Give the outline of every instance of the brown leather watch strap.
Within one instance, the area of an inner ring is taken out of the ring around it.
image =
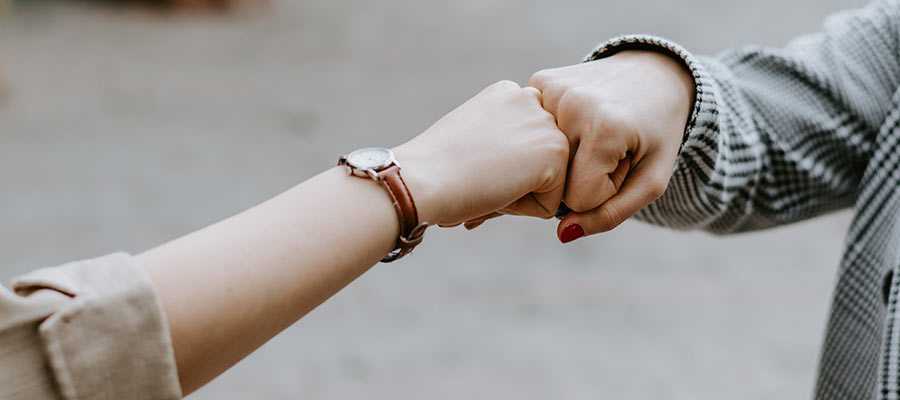
[[[390,262],[400,258],[411,252],[422,241],[427,224],[419,222],[417,209],[411,194],[400,173],[400,166],[393,165],[377,173],[378,180],[386,189],[398,214],[400,223],[400,232],[395,249],[384,258],[381,262]]]

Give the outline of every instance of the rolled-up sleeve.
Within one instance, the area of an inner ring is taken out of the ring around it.
[[[133,257],[126,254],[115,254],[104,257],[38,270],[13,280],[9,289],[0,286],[0,399],[147,399],[162,400],[182,398],[168,326],[156,294],[146,274]]]

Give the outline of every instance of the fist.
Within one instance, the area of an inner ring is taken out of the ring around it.
[[[571,66],[540,71],[531,77],[529,84],[542,92],[543,107],[555,116],[560,129],[568,139],[571,158],[564,194],[564,202],[572,211],[559,224],[557,231],[560,241],[567,242],[582,236],[611,230],[663,194],[671,177],[694,95],[693,79],[687,69],[667,55],[648,51],[624,51],[608,58]]]
[[[552,217],[562,199],[569,153],[569,142],[557,127],[553,116],[541,107],[541,94],[535,88],[522,88],[510,81],[501,81],[490,86],[442,118],[422,134],[394,149],[404,177],[417,204],[420,220],[446,226],[485,218],[502,209],[513,210],[522,214],[546,218]]]

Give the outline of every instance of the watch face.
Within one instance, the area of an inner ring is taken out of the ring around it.
[[[378,171],[390,165],[394,159],[393,153],[390,149],[384,148],[376,148],[365,148],[354,151],[346,157],[348,163],[355,168],[363,170],[367,170],[370,169]]]

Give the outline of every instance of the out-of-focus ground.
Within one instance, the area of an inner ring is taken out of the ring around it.
[[[704,0],[623,2],[578,0],[517,2],[502,0],[415,1],[283,1],[274,1],[270,10],[227,16],[171,16],[26,1],[0,20],[0,63],[11,88],[0,106],[0,277],[7,278],[31,269],[120,250],[137,252],[246,208],[333,164],[337,154],[365,145],[397,145],[491,82],[507,78],[525,82],[532,71],[578,61],[594,44],[617,33],[652,32],[672,38],[701,54],[749,43],[780,45],[793,36],[816,29],[828,12],[861,4],[861,0],[735,1]],[[612,233],[563,246],[555,240],[553,222],[518,219],[491,221],[476,232],[435,229],[412,258],[376,269],[197,394],[194,399],[448,399],[471,398],[562,399],[795,399],[809,397],[848,213],[773,231],[724,239],[698,234],[674,233],[631,222]]]

